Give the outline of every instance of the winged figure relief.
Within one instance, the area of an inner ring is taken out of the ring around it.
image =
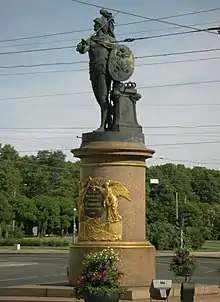
[[[129,201],[131,201],[131,197],[129,192],[127,188],[122,184],[119,182],[109,180],[105,182],[104,181],[103,187],[102,185],[104,196],[104,207],[106,210],[106,218],[107,222],[112,223],[118,222],[122,220],[122,217],[119,215],[118,210],[118,198],[121,197],[125,198]]]

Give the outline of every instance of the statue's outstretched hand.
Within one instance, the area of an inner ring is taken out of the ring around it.
[[[77,51],[82,54],[88,51],[89,45],[89,44],[86,40],[82,39],[80,43],[77,45],[76,50]]]

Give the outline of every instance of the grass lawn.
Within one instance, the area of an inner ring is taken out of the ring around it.
[[[201,249],[199,249],[199,251],[208,252],[220,252],[220,240],[217,241],[207,240]]]

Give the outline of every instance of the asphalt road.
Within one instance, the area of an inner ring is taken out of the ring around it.
[[[52,254],[48,253],[46,254],[28,254],[30,255],[22,254],[0,254],[0,287],[20,285],[29,284],[56,283],[60,282],[63,283],[67,282],[67,276],[68,254]],[[220,266],[220,259],[208,258],[198,258],[198,268],[192,280],[196,283],[215,284],[220,284],[220,274],[219,270]],[[168,267],[171,257],[157,257],[157,279],[173,279],[173,274],[170,272]]]

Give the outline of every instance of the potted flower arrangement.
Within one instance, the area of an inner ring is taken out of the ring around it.
[[[85,267],[81,275],[80,275],[74,288],[74,292],[75,296],[78,300],[82,299],[86,302],[118,302],[122,295],[124,290],[120,285],[120,281],[123,275],[123,273],[118,269],[117,265],[119,261],[118,254],[113,251],[110,247],[99,252],[95,252],[87,254],[83,262],[84,267]]]
[[[190,254],[190,249],[186,248],[178,248],[175,252],[175,254],[169,266],[170,270],[174,272],[175,276],[180,276],[185,277],[185,281],[187,281],[187,278],[191,277],[195,270],[197,266],[197,264],[196,260],[194,256]]]

